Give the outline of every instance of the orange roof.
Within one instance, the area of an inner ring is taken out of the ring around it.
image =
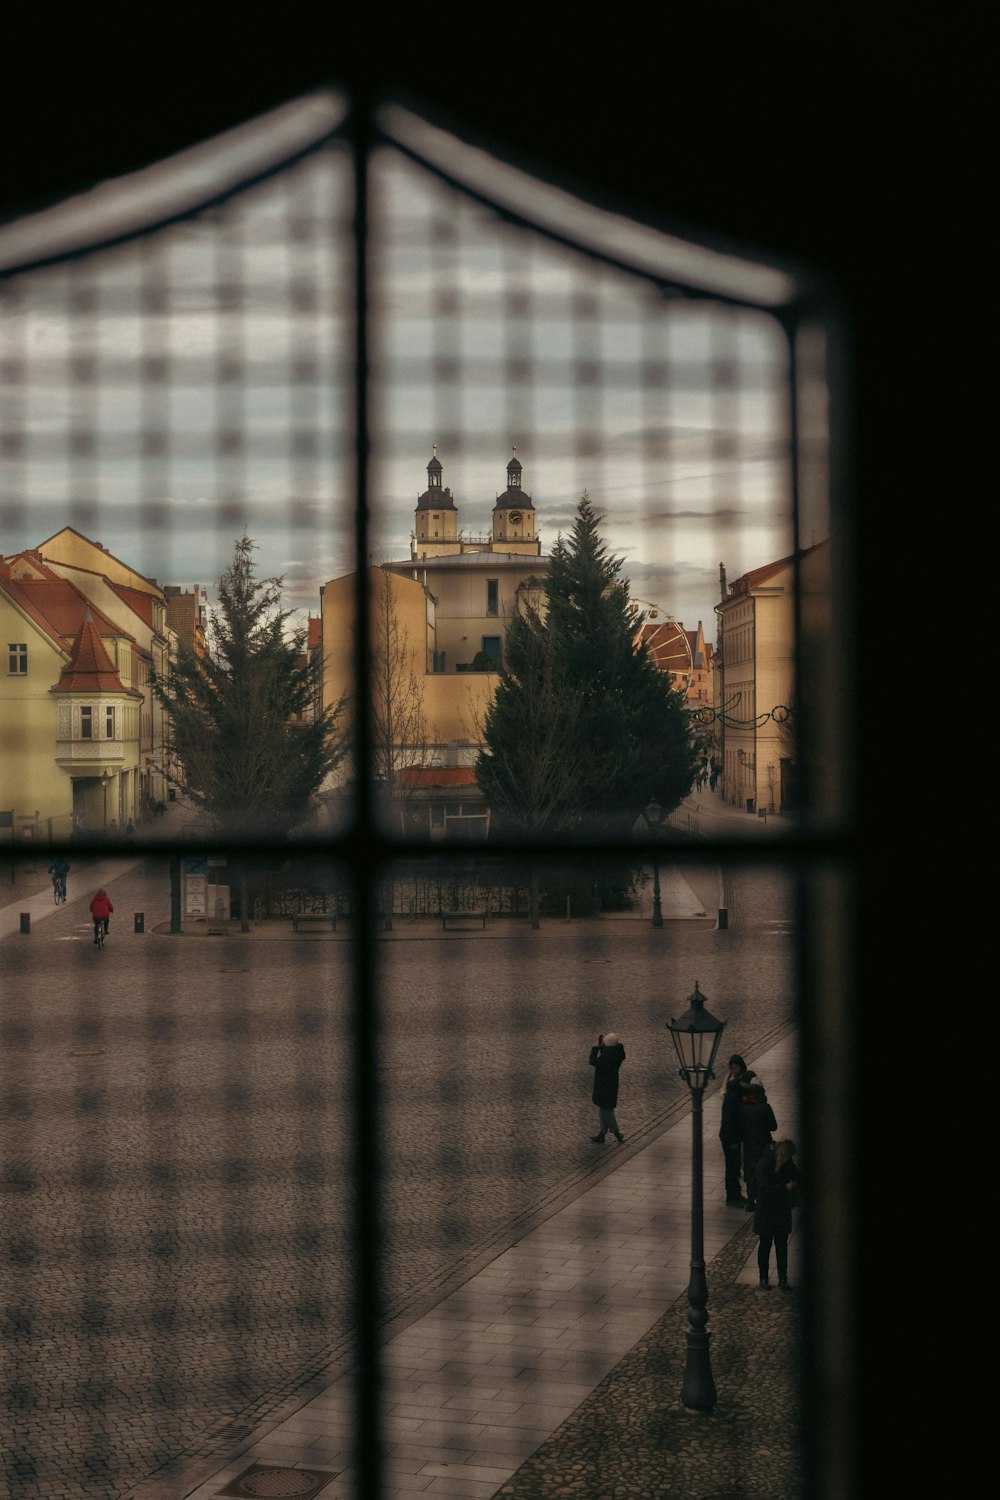
[[[97,606],[91,605],[77,587],[31,557],[32,571],[5,580],[4,586],[10,598],[63,650],[69,649],[69,642],[78,635],[84,617],[88,610],[100,636],[133,639],[129,633],[109,619]],[[23,555],[19,555],[8,560],[14,566]]]
[[[93,692],[112,691],[121,693],[126,691],[106,651],[88,608],[72,650],[70,661],[61,671],[59,681],[50,691],[63,693],[73,691]]]
[[[152,628],[153,606],[153,596],[148,593],[108,580],[109,586],[143,621],[146,625]]]
[[[458,786],[471,786],[476,784],[475,769],[469,765],[456,767],[405,767],[399,773],[398,779],[402,785],[411,787]]]

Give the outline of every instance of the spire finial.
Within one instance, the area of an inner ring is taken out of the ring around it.
[[[512,444],[512,454],[515,458],[517,449],[516,444]]]
[[[437,444],[432,442],[432,452],[433,456],[436,456],[437,450]]]

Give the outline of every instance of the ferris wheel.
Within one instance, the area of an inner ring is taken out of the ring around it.
[[[661,606],[651,601],[636,598],[632,600],[637,612],[645,617],[638,629],[638,638],[644,641],[655,665],[662,671],[668,672],[685,687],[689,684],[694,668],[691,644],[682,624]]]

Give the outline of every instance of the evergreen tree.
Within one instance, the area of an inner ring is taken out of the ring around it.
[[[610,555],[599,534],[599,520],[586,493],[580,500],[569,541],[557,540],[543,584],[544,609],[519,611],[508,623],[503,670],[483,727],[484,749],[477,761],[477,778],[499,823],[531,835],[556,834],[626,840],[642,810],[654,799],[669,813],[693,786],[696,758],[684,696],[654,664],[637,631],[642,619],[630,600],[628,581],[620,577],[622,559]]]
[[[226,833],[283,836],[307,818],[312,795],[346,751],[339,723],[344,704],[321,710],[319,662],[301,662],[306,632],[286,630],[291,611],[281,610],[281,578],[257,579],[252,561],[256,545],[246,534],[235,543],[232,561],[218,583],[220,608],[212,611],[212,651],[201,656],[183,641],[164,678],[153,680],[153,691],[169,712],[171,748],[185,793],[206,812],[215,831]]]

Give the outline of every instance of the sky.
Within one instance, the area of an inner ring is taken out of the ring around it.
[[[785,402],[787,358],[781,329],[769,314],[696,301],[667,301],[648,280],[611,269],[508,221],[387,150],[376,158],[372,182],[371,515],[369,562],[408,557],[416,503],[435,444],[465,532],[487,534],[515,444],[544,552],[571,527],[579,495],[587,491],[634,593],[714,640],[720,563],[731,580],[792,551]],[[283,577],[285,603],[299,618],[318,613],[320,585],[354,569],[352,250],[347,162],[335,145],[226,204],[129,244],[0,282],[0,546],[5,554],[38,544],[68,523],[160,584],[214,588],[244,528],[258,544],[258,571]],[[826,534],[820,508],[806,544]]]

